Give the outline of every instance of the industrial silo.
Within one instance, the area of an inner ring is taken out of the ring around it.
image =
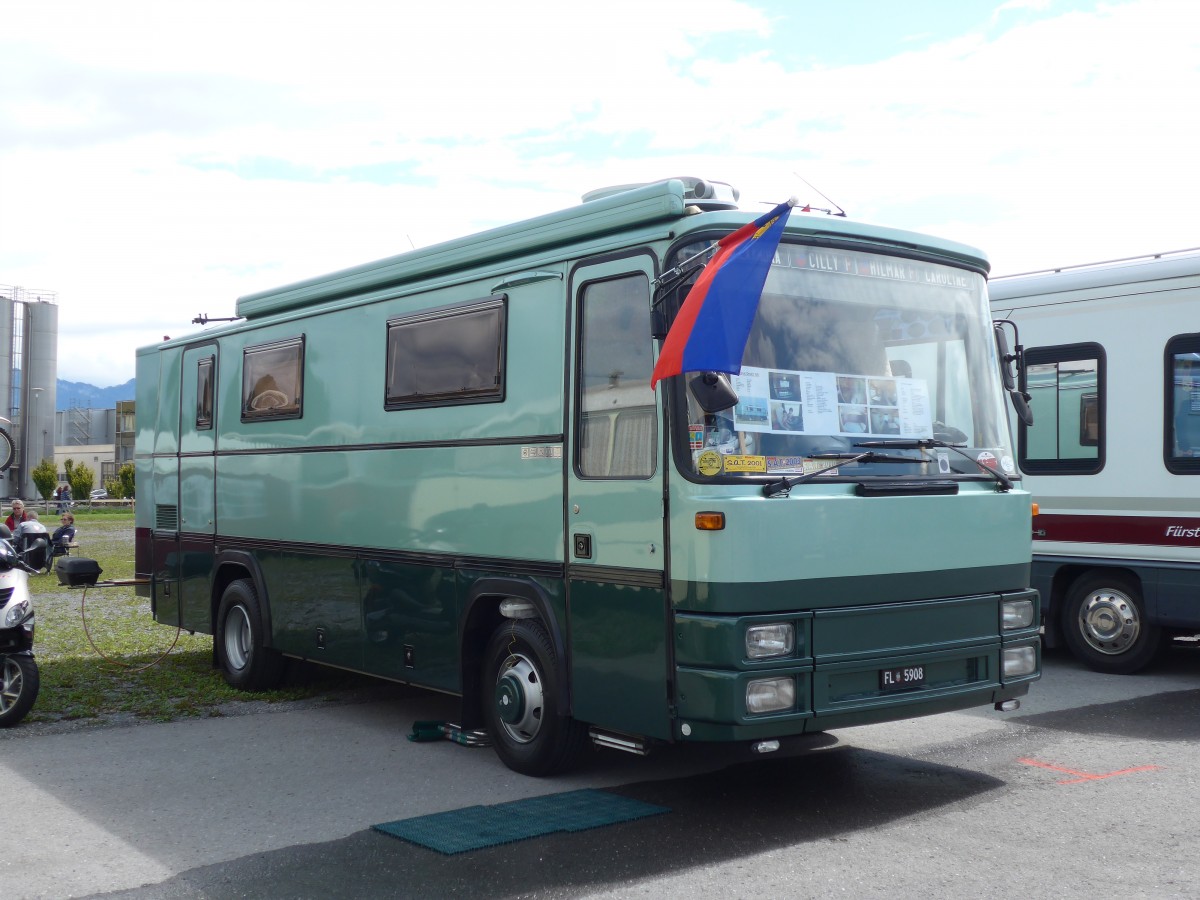
[[[27,424],[22,441],[23,459],[20,489],[20,496],[28,498],[40,497],[29,473],[44,459],[54,460],[54,429],[56,402],[58,320],[58,308],[56,304],[42,300],[30,300],[24,303],[24,364],[22,368],[21,404],[28,416],[22,416]]]

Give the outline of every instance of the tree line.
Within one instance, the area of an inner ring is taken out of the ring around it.
[[[70,487],[73,500],[88,500],[95,485],[95,472],[91,467],[68,458],[64,463],[67,482]],[[31,475],[36,488],[43,500],[49,500],[59,483],[58,471],[53,459],[45,458],[32,470]],[[135,497],[134,467],[132,463],[126,463],[119,468],[115,478],[111,478],[103,485],[111,499],[131,499]]]

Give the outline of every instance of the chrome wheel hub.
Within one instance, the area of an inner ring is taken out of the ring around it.
[[[16,703],[20,697],[23,685],[23,673],[18,663],[14,660],[6,656],[0,669],[0,713],[9,711]]]
[[[248,614],[242,606],[238,605],[231,609],[226,619],[224,641],[225,655],[230,667],[235,670],[241,670],[245,668],[249,661],[251,650],[251,629]]]
[[[1129,651],[1135,644],[1142,629],[1137,607],[1128,596],[1117,590],[1103,589],[1094,591],[1087,596],[1080,608],[1079,623],[1080,632],[1091,649],[1107,655],[1118,655]]]
[[[494,700],[499,720],[508,737],[518,743],[528,743],[537,736],[542,721],[544,698],[540,674],[532,662],[526,657],[514,654],[507,659],[497,677]]]

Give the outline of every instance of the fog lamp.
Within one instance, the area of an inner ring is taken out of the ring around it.
[[[750,626],[747,630],[745,640],[747,659],[758,659],[788,655],[793,651],[795,644],[795,631],[792,623],[785,622]]]
[[[1012,678],[1031,674],[1036,671],[1037,663],[1036,652],[1034,646],[1022,646],[1005,648],[1002,652],[1002,670],[1004,678]]]
[[[795,703],[795,683],[792,677],[777,677],[773,678],[753,680],[747,683],[746,696],[747,713],[756,714],[781,711],[793,708]]]
[[[1032,599],[1023,599],[1019,600],[1007,600],[1002,603],[1002,630],[1015,630],[1029,627],[1033,624],[1034,608]]]

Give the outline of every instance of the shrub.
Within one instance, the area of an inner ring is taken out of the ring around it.
[[[117,479],[120,483],[121,492],[118,496],[129,499],[135,498],[135,468],[133,464],[128,462],[121,466],[117,473]]]
[[[53,492],[58,482],[57,469],[52,459],[47,458],[39,462],[37,466],[33,468],[31,475],[35,485],[42,499],[48,499]]]
[[[85,464],[75,463],[70,467],[68,477],[72,492],[72,496],[77,500],[87,500],[95,482],[95,476],[93,470]]]

